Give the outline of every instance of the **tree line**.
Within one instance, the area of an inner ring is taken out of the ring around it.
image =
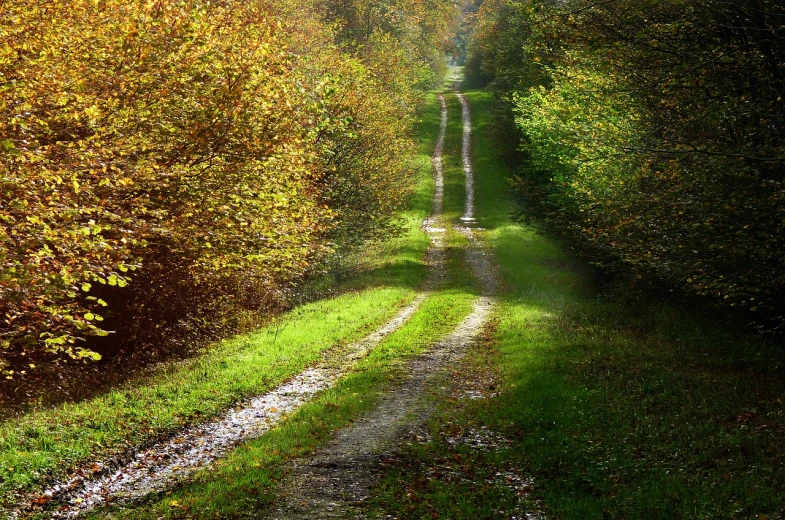
[[[501,99],[500,122],[511,148],[517,148],[525,165],[514,184],[525,203],[541,212],[552,226],[581,245],[597,262],[647,283],[700,297],[728,309],[737,309],[761,331],[778,332],[785,323],[785,8],[781,2],[766,0],[720,1],[692,0],[645,1],[631,0],[567,0],[558,2],[489,0],[482,3],[472,21],[472,37],[466,60],[467,75],[475,85],[489,85]]]
[[[271,312],[288,305],[301,282],[363,242],[395,231],[395,215],[411,185],[406,165],[411,126],[426,89],[438,83],[455,7],[445,0],[188,1],[184,0],[32,0],[0,3],[0,369],[6,379],[17,378],[41,360],[98,359],[101,354],[126,349],[179,348],[201,336],[213,336],[234,329],[247,312]]]

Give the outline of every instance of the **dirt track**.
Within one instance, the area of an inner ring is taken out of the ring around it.
[[[427,395],[428,385],[445,376],[446,369],[463,355],[480,333],[493,306],[493,295],[497,288],[496,271],[490,256],[466,225],[474,222],[473,187],[474,176],[471,161],[471,124],[468,103],[464,97],[459,95],[463,109],[464,132],[462,153],[466,183],[466,203],[461,226],[455,228],[469,238],[469,246],[466,250],[467,263],[482,284],[484,294],[475,301],[472,311],[449,336],[415,359],[404,371],[407,375],[400,385],[384,396],[379,406],[352,426],[337,433],[331,442],[312,456],[294,463],[288,480],[278,494],[283,498],[270,516],[279,519],[299,519],[363,517],[362,505],[381,472],[385,453],[411,432],[420,428],[433,410]],[[432,160],[436,187],[433,204],[433,213],[423,226],[431,235],[431,278],[437,278],[444,267],[437,259],[441,258],[446,223],[442,222],[441,213],[443,181],[442,154],[447,114],[446,104],[440,95],[442,111],[441,129]]]
[[[431,215],[422,226],[432,239],[427,256],[429,274],[424,291],[384,326],[357,343],[327,352],[322,361],[268,393],[246,401],[215,420],[186,429],[173,437],[127,454],[122,459],[99,462],[77,471],[71,479],[51,487],[44,494],[50,503],[64,506],[51,518],[73,518],[110,502],[131,502],[150,493],[165,490],[195,471],[211,464],[241,442],[259,436],[276,424],[283,415],[290,413],[352,369],[354,362],[403,325],[417,310],[429,293],[446,282],[444,236],[451,224],[442,221],[443,182],[442,155],[447,125],[447,107],[444,97],[440,94],[441,116],[440,131],[432,158],[435,187]],[[470,148],[471,126],[468,102],[459,94],[463,110],[464,132],[462,153],[466,183],[466,202],[461,224],[454,228],[468,237],[467,263],[484,287],[484,294],[476,300],[472,311],[450,335],[411,362],[406,371],[407,377],[383,397],[379,406],[352,426],[337,433],[330,444],[312,456],[295,462],[279,496],[285,497],[269,515],[278,518],[318,518],[341,517],[360,512],[356,507],[363,502],[380,471],[379,459],[383,452],[424,422],[432,408],[424,397],[428,385],[464,354],[486,322],[493,304],[492,295],[496,289],[495,269],[492,262],[468,226],[474,222],[473,179]],[[27,509],[23,507],[15,515],[23,515]]]

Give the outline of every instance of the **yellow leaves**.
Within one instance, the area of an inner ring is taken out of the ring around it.
[[[8,139],[0,139],[0,153],[4,153],[12,155],[21,155],[21,153],[16,147],[12,141]]]
[[[22,125],[27,141],[0,139],[1,152],[20,154],[11,167],[13,208],[0,214],[9,236],[0,233],[0,247],[19,247],[12,252],[28,264],[12,278],[19,304],[12,312],[21,336],[28,327],[52,333],[42,340],[48,349],[85,356],[71,341],[83,334],[101,334],[99,309],[114,301],[114,293],[129,283],[128,266],[144,264],[143,278],[156,268],[165,273],[169,262],[188,267],[190,276],[204,287],[242,272],[281,285],[297,278],[325,253],[324,235],[342,226],[359,236],[381,230],[404,198],[405,182],[402,178],[408,111],[417,105],[405,59],[394,38],[366,50],[373,67],[323,42],[336,40],[330,29],[298,12],[301,28],[282,11],[273,12],[261,3],[203,3],[199,6],[171,0],[104,1],[98,11],[93,0],[53,3],[45,19],[20,3],[0,25],[2,32],[13,18],[14,50],[27,49],[35,56],[18,64],[19,83],[5,90],[0,105],[0,136],[17,136]],[[33,320],[25,305],[38,305],[39,301],[53,302]],[[150,301],[139,301],[138,313],[152,312]],[[327,194],[332,188],[344,190],[334,201]],[[362,212],[372,217],[367,224],[355,216]],[[314,29],[303,35],[292,29]]]
[[[84,109],[84,114],[89,118],[94,120],[99,118],[102,113],[101,109],[96,105],[91,105]]]

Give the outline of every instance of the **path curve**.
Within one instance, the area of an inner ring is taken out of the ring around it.
[[[428,385],[445,372],[447,367],[461,358],[475,340],[487,321],[494,304],[493,296],[498,286],[495,266],[489,253],[473,235],[466,225],[456,228],[470,238],[467,250],[467,264],[483,285],[483,295],[476,299],[471,312],[450,335],[412,361],[406,368],[406,378],[400,386],[385,395],[375,409],[349,427],[338,432],[330,443],[310,457],[293,462],[290,476],[278,493],[281,499],[271,517],[280,520],[301,520],[321,518],[360,518],[364,516],[363,504],[382,471],[382,462],[387,452],[410,431],[421,426],[433,411],[433,405],[424,398]],[[433,251],[443,250],[442,237],[445,230],[435,225],[440,219],[443,183],[442,153],[447,121],[447,109],[443,96],[439,96],[441,108],[441,128],[432,159],[435,186],[433,207],[435,212],[423,227],[431,234]],[[473,223],[473,207],[474,179],[471,162],[471,123],[467,100],[462,98],[464,126],[463,145],[464,170],[466,174],[467,208],[462,219],[463,224]]]

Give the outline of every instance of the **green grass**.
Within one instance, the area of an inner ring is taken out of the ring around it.
[[[463,215],[465,196],[465,190],[463,166],[461,155],[462,143],[462,124],[461,106],[456,96],[449,94],[445,95],[448,112],[447,131],[443,151],[444,194],[443,203],[443,216],[446,221],[455,222]]]
[[[401,377],[406,362],[452,330],[471,309],[474,298],[470,279],[427,298],[421,308],[403,327],[388,337],[346,377],[289,416],[275,428],[258,439],[242,444],[214,468],[200,472],[192,482],[162,496],[155,496],[130,509],[105,510],[94,514],[94,518],[158,519],[165,518],[261,518],[276,498],[275,488],[283,476],[286,462],[295,457],[307,456],[330,439],[334,431],[347,425],[361,414],[372,409],[391,382]],[[453,282],[467,271],[458,258],[450,269]]]
[[[191,422],[212,416],[242,397],[268,390],[317,359],[320,352],[334,344],[357,339],[388,318],[398,305],[411,297],[410,291],[402,287],[390,287],[343,295],[334,300],[305,305],[259,332],[225,342],[198,359],[179,365],[174,365],[145,381],[125,386],[85,402],[63,405],[53,410],[38,411],[0,425],[0,488],[5,496],[18,489],[32,488],[45,476],[87,459],[120,452],[134,444]]]
[[[757,338],[750,338],[658,301],[613,300],[602,296],[582,267],[557,244],[534,229],[509,219],[514,204],[506,196],[506,169],[487,136],[490,95],[480,92],[470,92],[475,122],[474,154],[478,180],[477,205],[484,236],[493,247],[506,285],[488,343],[471,355],[462,369],[470,375],[491,364],[499,375],[499,397],[469,402],[446,394],[440,402],[441,410],[431,426],[435,440],[406,450],[396,468],[390,470],[375,493],[375,512],[406,518],[508,518],[516,508],[544,507],[549,518],[572,519],[785,518],[785,375],[781,350]],[[508,438],[510,445],[487,453],[449,442],[459,432],[484,426]],[[520,502],[511,490],[493,478],[501,470],[534,477],[533,494]]]
[[[427,273],[422,259],[430,239],[419,229],[423,217],[430,212],[431,177],[430,172],[430,155],[439,125],[438,103],[431,99],[421,120],[423,140],[419,153],[413,160],[418,173],[416,188],[411,200],[411,210],[404,215],[404,232],[400,237],[374,246],[363,262],[366,269],[340,289],[345,293],[331,299],[306,304],[280,317],[263,329],[222,342],[194,359],[164,366],[153,375],[129,383],[97,397],[78,403],[67,403],[52,409],[38,410],[0,423],[0,504],[12,505],[18,492],[34,492],[53,477],[60,476],[78,464],[123,453],[128,447],[148,441],[190,423],[210,418],[238,400],[270,389],[316,360],[325,349],[358,339],[383,323],[410,300]]]

